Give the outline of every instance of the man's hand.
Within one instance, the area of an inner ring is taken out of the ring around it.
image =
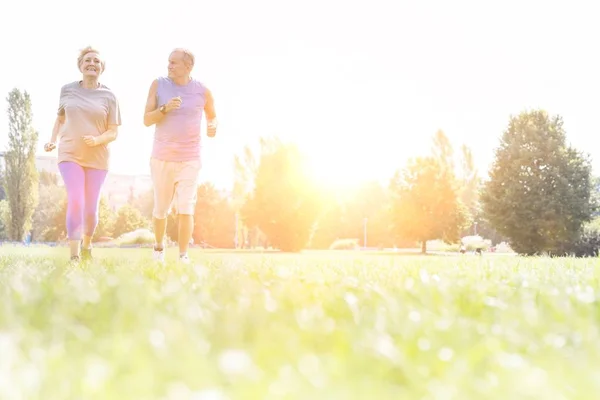
[[[44,149],[46,152],[50,152],[56,148],[56,144],[53,142],[49,142],[44,145]]]
[[[87,136],[83,136],[83,140],[86,145],[90,147],[93,147],[97,145],[96,137],[91,135],[85,135]]]
[[[176,98],[172,98],[167,104],[166,102],[165,108],[167,113],[175,109],[179,109],[181,105],[182,102],[181,97],[174,97]]]
[[[207,126],[207,136],[209,137],[213,137],[216,135],[217,123],[216,119],[211,119],[213,120],[208,121]]]

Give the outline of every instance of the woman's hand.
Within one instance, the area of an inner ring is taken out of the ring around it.
[[[55,142],[49,142],[44,145],[44,149],[46,152],[50,152],[56,148],[56,146]]]
[[[87,136],[83,136],[83,139],[84,143],[90,147],[93,147],[97,145],[96,137],[91,135],[85,135]]]

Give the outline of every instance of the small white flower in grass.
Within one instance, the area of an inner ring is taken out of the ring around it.
[[[298,369],[309,381],[313,386],[318,387],[323,387],[326,383],[326,379],[325,375],[321,372],[320,359],[316,355],[312,354],[308,354],[303,356],[302,356],[298,363]]]
[[[179,382],[169,383],[168,390],[166,400],[171,400],[186,399],[190,398],[191,391],[185,383]]]
[[[264,290],[265,297],[264,302],[264,306],[266,311],[269,312],[274,312],[278,309],[278,305],[276,301],[272,296],[269,290]]]
[[[595,297],[594,291],[590,286],[586,287],[584,291],[582,291],[577,294],[577,298],[580,302],[590,304],[588,303],[592,303],[596,300]]]
[[[489,372],[486,375],[486,380],[490,385],[490,386],[494,387],[498,386],[499,382],[499,380],[496,374]]]
[[[165,346],[165,336],[163,332],[159,330],[155,329],[150,332],[149,337],[149,341],[151,345],[155,348],[164,348]]]
[[[210,271],[207,267],[200,265],[195,265],[193,268],[193,270],[199,280],[205,279],[204,278],[208,275]]]
[[[494,308],[499,308],[504,309],[507,307],[500,300],[494,297],[488,296],[486,296],[483,301],[486,306]]]
[[[400,362],[400,352],[390,336],[386,334],[383,334],[378,336],[375,343],[375,350],[381,355],[389,359],[394,362]]]
[[[447,362],[451,360],[453,358],[454,352],[451,348],[445,347],[439,350],[438,357],[441,361]]]
[[[430,341],[428,339],[424,338],[419,338],[417,343],[419,350],[424,351],[428,351],[431,347]]]
[[[248,374],[252,371],[253,363],[251,357],[243,350],[231,349],[223,352],[219,357],[218,364],[221,371],[226,374],[231,375],[244,375]]]
[[[120,281],[118,277],[114,274],[108,274],[106,278],[106,283],[108,287],[115,287],[119,285]]]
[[[283,279],[289,278],[292,274],[288,267],[283,266],[280,266],[276,267],[276,276]]]
[[[428,272],[425,270],[421,269],[419,272],[420,278],[422,282],[422,283],[427,284],[429,283],[430,279]]]
[[[435,324],[436,329],[440,330],[441,331],[446,331],[453,325],[453,321],[451,319],[442,317],[442,318],[436,321]]]
[[[319,358],[313,354],[308,354],[301,357],[298,363],[298,370],[307,377],[311,375],[319,372],[320,362]]]
[[[501,353],[498,357],[499,364],[504,368],[509,369],[515,369],[520,368],[524,366],[525,362],[521,356],[517,354]]]
[[[560,335],[552,334],[547,334],[544,338],[544,342],[548,345],[557,348],[561,348],[565,346],[566,342],[566,338]]]
[[[344,298],[347,304],[351,307],[355,306],[358,302],[358,299],[354,294],[350,293],[346,293],[344,296]]]
[[[499,324],[494,324],[491,330],[493,335],[500,335],[503,333],[503,329],[501,325]]]
[[[421,321],[421,316],[419,312],[414,310],[409,313],[409,319],[413,322],[417,323]]]
[[[93,389],[98,389],[102,387],[108,379],[111,373],[111,369],[109,364],[103,359],[99,357],[94,357],[88,361],[84,378],[84,381],[86,385]]]
[[[525,384],[532,388],[540,388],[545,386],[548,382],[548,373],[544,370],[540,368],[532,368],[527,375],[525,380]]]
[[[165,295],[170,295],[178,293],[181,290],[182,286],[180,280],[175,277],[170,277],[165,283],[162,288],[162,293]]]
[[[213,388],[211,389],[206,389],[196,392],[191,395],[190,400],[230,400],[220,389]]]

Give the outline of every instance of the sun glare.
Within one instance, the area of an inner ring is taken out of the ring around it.
[[[370,178],[376,178],[376,171],[369,170],[365,165],[356,162],[356,160],[351,160],[341,157],[334,159],[330,154],[325,157],[320,157],[316,155],[311,155],[309,163],[311,174],[314,178],[317,184],[323,187],[333,190],[344,190],[351,189],[359,185],[364,181]]]

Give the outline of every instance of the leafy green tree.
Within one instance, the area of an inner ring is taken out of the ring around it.
[[[485,217],[496,231],[509,239],[510,246],[518,253],[529,255],[545,253],[564,254],[577,239],[583,223],[590,220],[595,207],[591,194],[592,187],[591,164],[588,158],[566,143],[566,135],[561,116],[550,116],[542,110],[533,110],[511,118],[503,135],[490,171],[490,179],[485,184],[481,199]]]
[[[0,201],[5,199],[6,198],[6,194],[4,188],[4,173],[2,165],[2,163],[0,163]]]
[[[55,222],[56,215],[62,214],[62,207],[66,207],[66,196],[65,189],[57,184],[58,180],[55,175],[42,171],[40,175],[39,193],[40,197],[44,201],[40,201],[33,215],[32,236],[32,240],[39,241],[57,241],[63,232],[56,229],[60,227],[64,228],[65,222],[58,225]]]
[[[114,231],[113,234],[115,238],[119,237],[123,234],[139,229],[144,228],[149,228],[150,224],[148,220],[142,216],[141,212],[137,209],[128,204],[126,204],[117,210],[117,215],[114,227]]]
[[[404,170],[395,174],[390,185],[390,189],[392,198],[391,213],[393,232],[399,240],[412,240],[420,242],[422,253],[426,253],[426,243],[430,240],[441,239],[449,243],[457,242],[460,238],[460,233],[466,222],[466,211],[459,200],[452,173],[439,159],[432,157],[422,157],[410,161]]]
[[[265,146],[261,155],[255,179],[254,189],[241,211],[242,217],[246,225],[253,227],[257,227],[267,236],[269,244],[283,251],[301,251],[308,243],[313,225],[319,212],[320,198],[317,188],[308,170],[306,161],[297,147],[289,144],[273,143],[273,146]]]
[[[117,214],[110,207],[107,199],[103,195],[100,199],[98,211],[98,224],[94,233],[94,240],[97,240],[103,237],[113,237],[117,221]]]
[[[22,241],[27,233],[31,230],[34,211],[38,203],[38,185],[39,177],[35,163],[35,149],[37,144],[38,136],[32,125],[32,108],[30,96],[26,91],[22,92],[15,88],[8,94],[8,118],[9,122],[8,139],[8,149],[5,154],[5,168],[3,185],[8,201],[10,212],[7,224],[7,232],[11,240]]]
[[[9,214],[10,212],[8,202],[5,198],[4,200],[0,200],[0,240],[8,240],[8,234],[7,229],[9,218]]]
[[[193,239],[196,244],[202,243],[206,243],[211,246],[221,248],[230,248],[234,247],[235,226],[235,212],[234,207],[225,197],[221,195],[211,183],[203,183],[198,187],[197,196],[197,201],[195,211]]]

